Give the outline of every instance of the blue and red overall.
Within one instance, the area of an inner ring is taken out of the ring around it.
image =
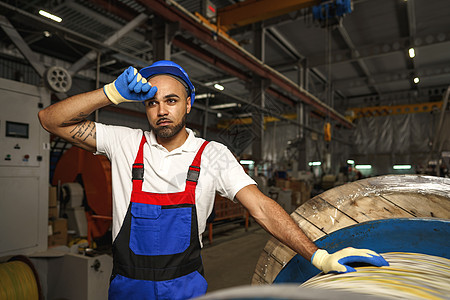
[[[113,244],[113,257],[114,263],[109,291],[109,299],[186,299],[206,294],[207,284],[203,276],[203,267],[200,252],[201,248],[199,238],[197,216],[195,202],[195,191],[200,171],[201,155],[208,142],[204,142],[198,151],[188,171],[185,190],[181,192],[162,194],[141,191],[144,175],[143,150],[146,139],[143,135],[132,171],[133,188],[130,203],[122,226]]]

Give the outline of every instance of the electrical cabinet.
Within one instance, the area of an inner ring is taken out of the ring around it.
[[[0,256],[5,255],[27,254],[47,249],[48,215],[49,159],[50,148],[49,135],[40,125],[38,118],[38,111],[50,104],[50,93],[44,88],[0,78],[0,241]]]

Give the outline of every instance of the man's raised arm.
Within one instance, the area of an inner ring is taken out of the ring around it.
[[[106,96],[102,89],[97,90],[73,96],[67,99],[58,102],[38,112],[39,119],[44,129],[62,138],[75,145],[92,152],[96,152],[96,134],[95,123],[85,118],[94,111],[112,103]]]
[[[129,67],[114,81],[104,86],[104,88],[77,95],[56,103],[44,109],[39,112],[39,119],[43,128],[75,145],[92,152],[96,152],[96,132],[95,123],[86,119],[93,111],[111,104],[119,104],[123,102],[142,102],[153,97],[157,90],[157,88],[150,85],[145,78],[142,77],[135,68]]]

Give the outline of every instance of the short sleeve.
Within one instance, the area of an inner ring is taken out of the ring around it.
[[[239,190],[249,185],[256,184],[256,183],[245,171],[227,147],[218,143],[212,142],[210,155],[213,157],[213,167],[216,171],[216,191],[222,196],[234,201],[235,196]]]
[[[95,154],[101,154],[107,156],[110,160],[114,155],[114,154],[118,149],[122,149],[125,145],[129,144],[131,147],[137,144],[142,136],[142,130],[137,129],[133,129],[121,126],[106,125],[101,123],[95,123],[96,127],[96,138],[97,150]]]

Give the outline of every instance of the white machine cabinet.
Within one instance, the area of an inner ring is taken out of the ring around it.
[[[0,78],[0,242],[0,256],[24,254],[47,250],[48,216],[49,159],[49,134],[41,126],[38,119],[38,111],[50,104],[50,93],[44,88]]]

